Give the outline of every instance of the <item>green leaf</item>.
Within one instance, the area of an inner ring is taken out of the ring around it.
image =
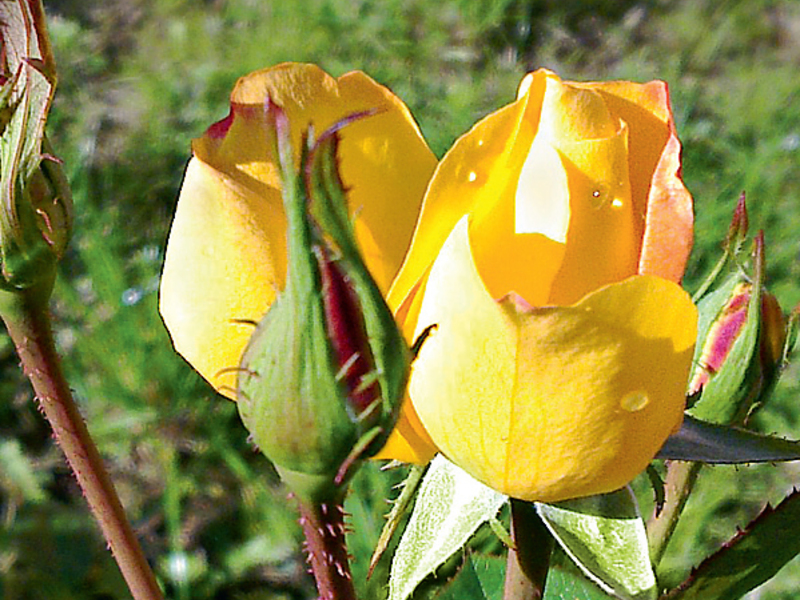
[[[544,600],[607,600],[611,597],[591,581],[589,581],[571,559],[560,549],[556,548],[552,554],[545,587]]]
[[[394,555],[389,586],[389,600],[406,600],[423,580],[452,555],[464,546],[468,540],[481,524],[494,517],[508,498],[480,483],[438,454],[433,460],[420,486],[413,512]]]
[[[686,415],[679,431],[668,438],[656,457],[661,459],[695,461],[713,464],[733,464],[800,460],[800,442],[761,434],[736,427],[709,423]]]
[[[410,508],[426,469],[422,466],[412,465],[406,478],[401,484],[401,492],[397,499],[393,502],[391,510],[384,525],[370,561],[368,576],[372,574],[375,567],[387,548],[402,519]]]
[[[552,534],[564,550],[590,579],[595,582],[606,592],[625,599],[644,600],[654,599],[657,595],[656,582],[649,555],[647,538],[644,523],[640,516],[636,499],[628,487],[612,493],[570,500],[554,504],[536,504],[538,513]]]
[[[502,600],[505,575],[505,560],[498,557],[482,557],[468,554],[465,558],[462,568],[452,581],[435,596],[436,600]]]
[[[696,600],[713,598],[736,599],[770,579],[788,562],[800,553],[800,494],[796,490],[776,508],[767,507],[747,528],[739,533],[720,550],[705,560],[680,587],[666,595],[671,600]]]

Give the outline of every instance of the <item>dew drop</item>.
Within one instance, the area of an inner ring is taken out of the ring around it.
[[[477,143],[478,147],[480,147],[484,145],[484,140],[482,139],[480,140],[479,139]]]
[[[618,209],[623,207],[623,203],[621,199],[617,198],[615,198],[612,202],[611,204],[612,208]]]
[[[477,173],[474,171],[470,171],[468,175],[468,181],[471,183],[475,182],[477,179]]]
[[[601,184],[599,185],[592,191],[590,201],[591,206],[595,209],[599,209],[608,203],[609,199],[609,192],[608,187]]]
[[[637,412],[645,408],[649,404],[650,399],[646,392],[642,390],[635,390],[624,395],[620,403],[622,409],[629,412]]]

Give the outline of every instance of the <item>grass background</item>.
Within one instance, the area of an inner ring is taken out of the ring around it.
[[[670,85],[679,134],[684,144],[684,179],[696,198],[697,242],[685,283],[691,289],[715,260],[739,191],[747,190],[752,227],[766,230],[769,285],[787,311],[800,300],[800,4],[791,0],[437,0],[204,0],[45,1],[61,79],[49,129],[54,148],[64,161],[76,197],[75,233],[54,298],[59,343],[72,387],[170,599],[306,599],[314,596],[299,549],[300,536],[292,508],[267,462],[251,451],[233,404],[216,396],[175,353],[157,313],[157,286],[163,250],[191,140],[227,112],[227,97],[237,77],[284,60],[316,62],[333,75],[359,68],[394,90],[410,107],[437,156],[478,119],[512,99],[523,73],[543,65],[570,79],[665,79]],[[6,339],[0,358],[0,599],[108,599],[128,595],[24,381]],[[796,465],[707,469],[667,556],[674,583],[769,501],[779,501],[800,478]],[[370,467],[359,475],[347,504],[356,528],[352,545],[356,580],[360,582],[396,477]],[[800,439],[798,369],[790,368],[755,426]],[[800,589],[800,563],[791,564],[750,598],[793,598]],[[380,597],[380,576],[364,594],[370,599]]]

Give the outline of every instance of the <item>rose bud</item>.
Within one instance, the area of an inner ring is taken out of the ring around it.
[[[337,167],[338,124],[302,154],[298,175],[289,137],[289,122],[283,110],[268,101],[267,122],[274,132],[287,224],[288,269],[285,288],[257,327],[245,351],[239,369],[237,403],[243,421],[259,448],[273,463],[287,485],[304,501],[325,502],[337,496],[361,459],[374,455],[384,444],[395,423],[405,388],[410,352],[359,253]]]
[[[760,235],[756,242],[755,273],[752,278],[738,270],[718,289],[709,293],[699,303],[698,308],[700,316],[698,344],[695,352],[694,369],[687,393],[695,401],[690,412],[698,418],[724,423],[741,422],[759,406],[776,381],[783,359],[787,330],[786,321],[776,298],[765,289],[762,281],[763,265],[763,240]]]

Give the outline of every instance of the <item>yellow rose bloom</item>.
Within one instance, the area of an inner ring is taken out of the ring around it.
[[[692,242],[692,201],[680,178],[680,148],[663,82],[565,83],[550,71],[540,70],[524,78],[516,101],[487,117],[456,142],[439,165],[428,188],[409,252],[387,297],[409,341],[431,324],[437,324],[414,364],[402,417],[381,456],[425,463],[437,450],[482,482],[514,498],[549,502],[612,491],[626,484],[650,462],[669,434],[681,426],[686,385],[696,333],[696,309],[679,285]]]
[[[187,168],[167,246],[160,291],[160,310],[177,350],[218,390],[232,398],[235,387],[235,370],[254,327],[284,286],[286,271],[286,224],[276,164],[271,152],[264,106],[268,97],[285,111],[290,123],[293,147],[300,149],[300,136],[311,124],[318,135],[343,118],[364,110],[377,110],[378,114],[352,122],[341,131],[340,173],[348,192],[349,211],[354,215],[356,233],[366,264],[380,289],[385,293],[401,264],[409,244],[425,190],[436,163],[407,107],[396,96],[361,72],[351,72],[335,80],[314,65],[287,63],[253,73],[239,80],[232,92],[230,114],[193,142],[193,156]]]

